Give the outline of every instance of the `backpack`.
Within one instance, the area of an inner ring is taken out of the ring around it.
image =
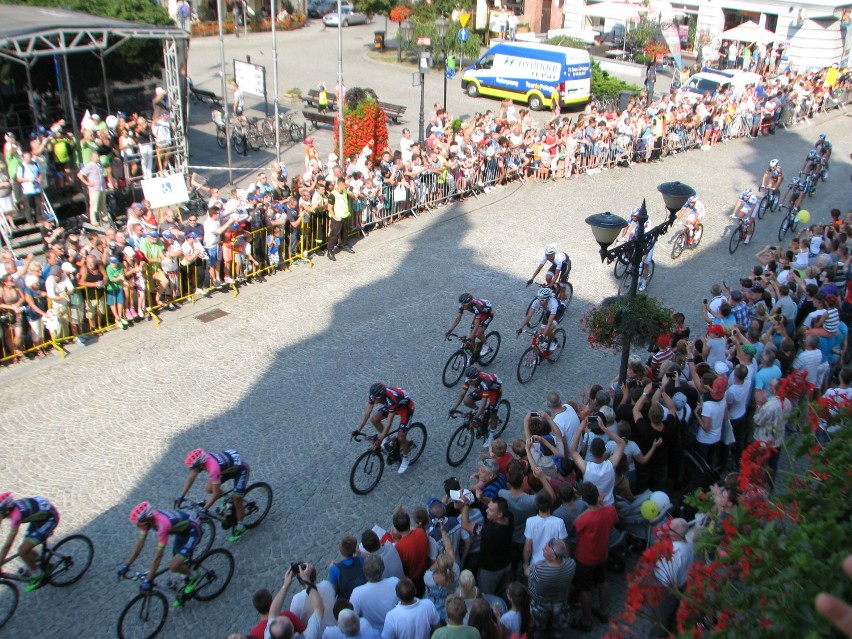
[[[191,13],[190,6],[186,2],[182,2],[178,8],[178,12],[181,17],[185,18],[189,17]]]
[[[339,599],[349,599],[354,588],[364,584],[368,581],[364,575],[363,566],[357,557],[353,557],[351,564],[347,564],[341,561],[335,564],[339,571],[339,579],[336,585],[337,594]]]

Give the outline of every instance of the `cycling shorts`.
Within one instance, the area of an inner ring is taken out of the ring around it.
[[[496,410],[497,405],[502,396],[502,389],[482,390],[478,388],[474,388],[469,391],[467,396],[473,401],[476,402],[484,398],[488,400],[488,410]]]
[[[561,285],[567,283],[568,279],[571,269],[570,259],[566,259],[562,264],[559,274],[559,281]],[[556,272],[556,265],[552,263],[548,271],[551,276],[555,276]]]
[[[399,426],[399,430],[402,432],[407,432],[410,426],[411,418],[414,414],[415,406],[413,401],[409,400],[408,406],[399,406],[393,413],[398,416],[400,421]],[[387,407],[379,409],[384,419],[386,417],[390,414],[390,412]]]
[[[202,529],[199,521],[190,521],[187,530],[181,534],[174,535],[173,556],[179,556],[187,560],[191,559],[195,548],[201,540],[202,534]]]
[[[234,481],[233,492],[233,496],[237,497],[241,497],[245,494],[248,481],[250,474],[250,467],[246,462],[242,462],[240,466],[234,467],[221,474],[221,482],[232,480]]]
[[[488,313],[478,314],[474,316],[474,319],[471,324],[471,329],[473,329],[475,325],[476,320],[479,320],[479,324],[482,329],[486,329],[490,324],[494,317],[493,311]]]
[[[45,519],[30,522],[27,529],[24,539],[36,545],[44,543],[47,538],[51,536],[58,524],[60,519],[58,511],[52,508],[50,516]]]

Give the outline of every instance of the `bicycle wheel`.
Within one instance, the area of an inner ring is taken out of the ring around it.
[[[522,354],[517,369],[517,379],[521,384],[525,384],[532,380],[534,374],[539,362],[539,358],[535,348],[531,346]]]
[[[247,141],[245,136],[240,133],[234,132],[231,136],[231,140],[235,151],[240,154],[245,154],[247,147]]]
[[[452,467],[456,467],[462,464],[466,459],[471,451],[475,435],[474,430],[466,425],[461,425],[453,433],[448,443],[446,454],[447,463]]]
[[[275,130],[270,120],[263,120],[260,124],[260,131],[263,141],[265,147],[275,147]]]
[[[258,151],[262,149],[264,145],[263,137],[260,132],[254,124],[248,131],[246,135],[248,143],[251,149],[255,151]]]
[[[511,406],[508,400],[502,399],[498,402],[497,409],[498,425],[494,435],[495,438],[501,436],[508,424],[511,413]]]
[[[632,272],[630,270],[626,270],[622,275],[618,288],[618,295],[622,296],[627,295],[630,289],[632,276]]]
[[[782,207],[782,212],[783,216],[779,227],[778,236],[778,240],[782,242],[787,233],[790,229],[789,216],[789,212],[786,207]]]
[[[629,256],[625,255],[615,260],[614,269],[614,275],[616,279],[620,279],[624,274],[629,264]]]
[[[770,211],[773,212],[779,209],[780,202],[780,195],[777,190],[773,190],[770,195]]]
[[[18,602],[19,596],[18,591],[14,584],[6,580],[0,580],[0,629],[5,625],[15,612]]]
[[[559,360],[564,351],[567,340],[567,335],[564,329],[558,327],[553,333],[555,339],[558,345],[557,349],[550,354],[548,358],[550,362],[554,363]]]
[[[741,223],[733,232],[730,239],[729,244],[729,253],[734,254],[739,247],[740,243],[743,239],[744,227]]]
[[[303,139],[304,137],[304,128],[301,126],[294,123],[289,126],[289,133],[291,141],[295,143]]]
[[[650,284],[653,279],[655,271],[655,261],[652,259],[648,266],[648,275],[646,279],[646,285]],[[644,270],[644,266],[640,267]]]
[[[480,355],[479,358],[479,363],[484,366],[489,365],[495,358],[501,344],[501,337],[498,331],[492,331],[485,336],[485,344],[488,348],[488,354],[484,356]]]
[[[247,489],[243,499],[244,511],[244,518],[243,523],[247,529],[252,529],[259,525],[266,517],[270,511],[273,499],[273,492],[269,484],[262,482],[257,482],[250,485]]]
[[[216,534],[216,522],[209,518],[205,518],[200,521],[202,532],[202,536],[193,554],[199,558],[209,552],[215,542]]]
[[[168,613],[168,602],[166,596],[161,592],[155,590],[137,595],[125,606],[120,616],[118,624],[118,633],[119,639],[151,639],[159,633],[166,621]]]
[[[564,286],[565,296],[564,303],[566,307],[569,305],[573,298],[574,291],[573,290],[573,286],[570,282],[566,282]]]
[[[798,214],[798,210],[794,211],[796,212],[791,212],[791,218],[789,224],[789,228],[790,232],[795,233],[797,229],[799,223]]]
[[[763,219],[765,215],[767,209],[769,205],[769,195],[764,195],[760,202],[758,206],[758,218]]]
[[[213,599],[221,594],[228,587],[233,575],[235,562],[233,556],[227,549],[217,548],[207,553],[195,563],[196,570],[201,572],[201,577],[196,590],[192,593],[191,597],[205,602]]]
[[[353,466],[350,475],[350,487],[353,492],[358,495],[365,495],[372,491],[376,486],[380,480],[383,473],[385,464],[383,455],[380,452],[369,450],[360,455]]]
[[[695,230],[693,236],[693,242],[690,248],[697,248],[703,236],[703,224],[699,224]]]
[[[447,361],[443,370],[442,378],[442,382],[445,387],[451,388],[457,384],[463,376],[467,363],[467,357],[463,348],[453,353]]]
[[[48,558],[49,564],[49,583],[58,587],[64,587],[76,583],[87,571],[91,565],[94,553],[93,544],[89,538],[80,534],[75,534],[64,538],[50,549]]]
[[[420,458],[425,448],[427,437],[425,426],[419,422],[414,422],[409,428],[406,435],[410,445],[409,452],[409,461],[412,465]]]
[[[671,254],[671,259],[677,259],[682,253],[684,249],[685,245],[685,233],[682,231],[678,231],[673,240],[673,244]]]
[[[217,128],[216,134],[216,138],[218,146],[223,149],[226,147],[226,134],[224,129]]]

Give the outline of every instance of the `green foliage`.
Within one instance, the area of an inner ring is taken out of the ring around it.
[[[371,18],[376,15],[383,16],[388,16],[392,8],[396,6],[396,2],[389,0],[355,0],[354,5],[361,12],[365,13]]]
[[[641,49],[645,44],[661,39],[661,35],[660,22],[642,18],[635,28],[629,31],[625,35],[625,43],[627,48],[636,49]]]
[[[625,82],[611,75],[600,67],[599,63],[593,60],[591,64],[592,66],[591,91],[595,98],[602,99],[617,99],[621,91],[641,91],[638,86]]]
[[[432,41],[433,62],[436,67],[443,66],[442,51],[442,44],[446,45],[447,54],[462,57],[467,61],[478,59],[484,42],[479,34],[472,32],[467,42],[462,44],[458,39],[457,35],[459,28],[458,23],[451,22],[444,43],[440,42],[435,33],[434,21],[437,17],[426,23],[418,20],[412,20],[414,31],[412,44],[409,48],[410,52],[419,48],[414,44],[418,38],[423,36],[430,37]]]
[[[588,50],[589,46],[586,42],[581,39],[562,35],[548,39],[546,44],[557,46]]]
[[[459,3],[454,0],[435,0],[431,3],[425,2],[420,2],[412,3],[411,7],[413,11],[413,19],[423,22],[434,22],[439,16],[444,15],[449,19],[455,9],[459,8]],[[475,15],[475,4],[468,9]]]

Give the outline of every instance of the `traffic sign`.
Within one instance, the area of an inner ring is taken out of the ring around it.
[[[458,40],[463,43],[467,42],[470,36],[470,33],[468,29],[464,28],[463,28],[458,31]]]
[[[460,26],[464,29],[466,28],[470,20],[472,14],[468,12],[464,12],[459,14],[458,15],[458,19]]]

